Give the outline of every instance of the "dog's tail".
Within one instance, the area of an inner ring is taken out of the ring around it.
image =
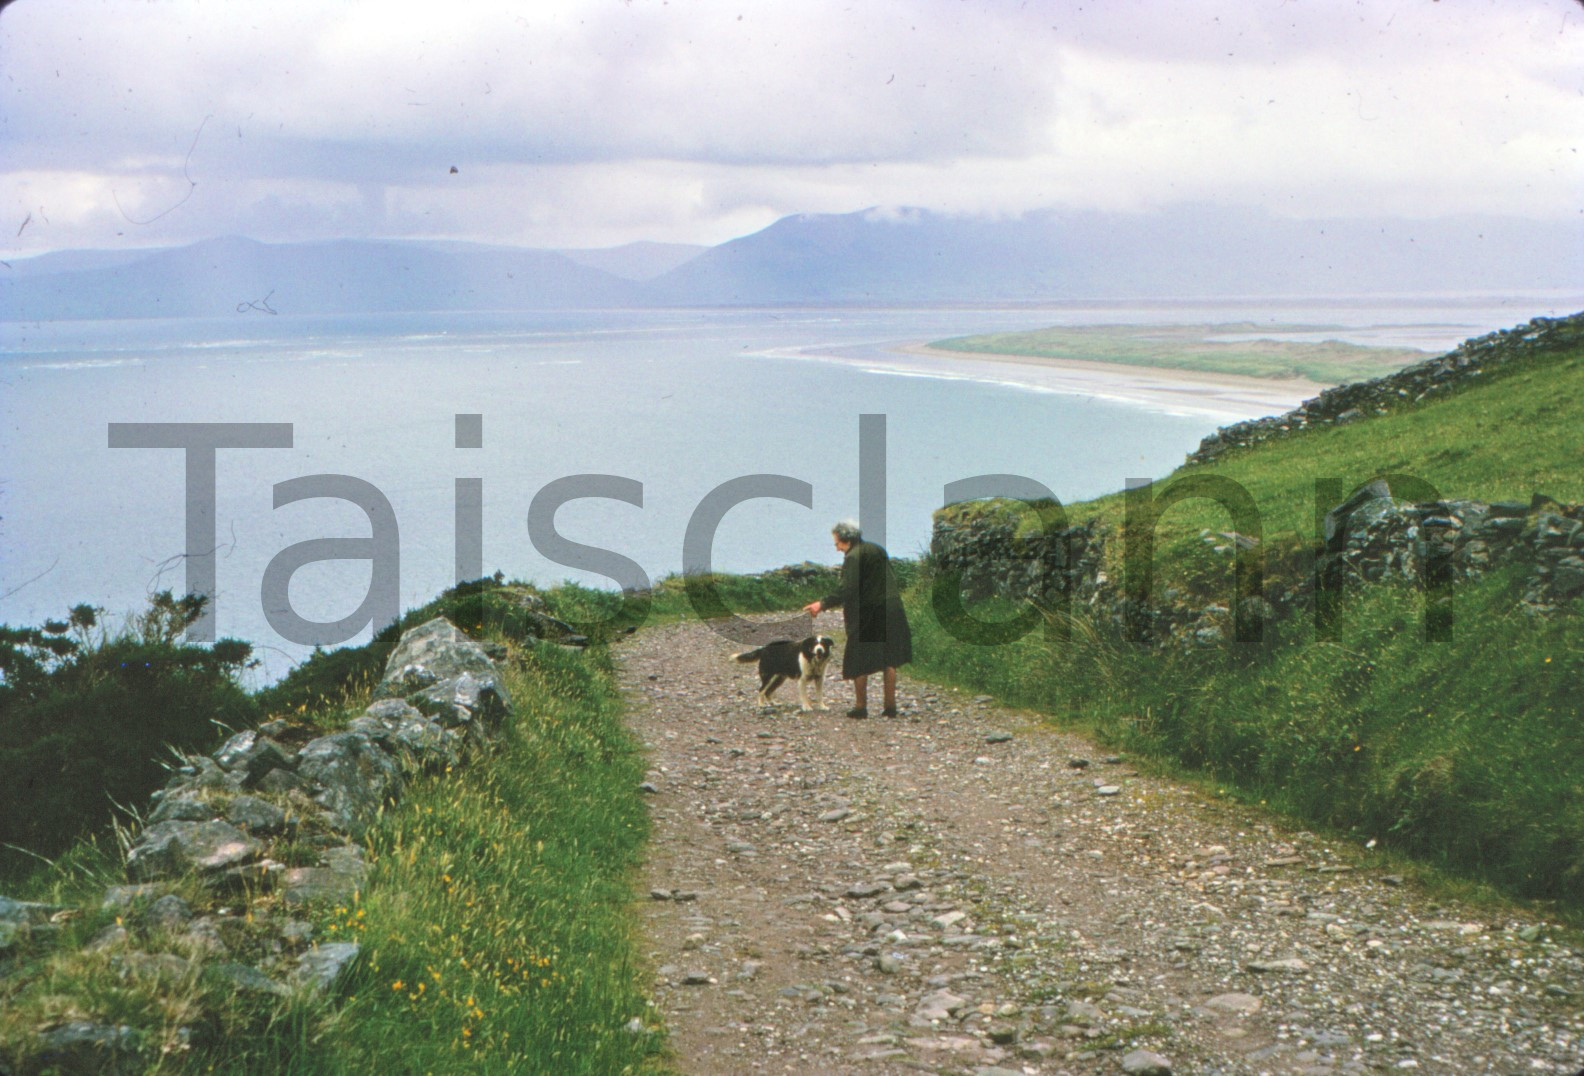
[[[756,662],[762,657],[764,647],[734,654],[734,661],[741,663],[751,663]]]

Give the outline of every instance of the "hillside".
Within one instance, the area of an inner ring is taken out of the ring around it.
[[[978,501],[937,515],[936,557],[973,558],[974,543],[1017,530],[1032,542],[1047,524],[1058,527],[1053,580],[1070,591],[1064,602],[1047,595],[1045,627],[998,646],[966,647],[935,618],[925,618],[922,664],[933,674],[1041,708],[1121,746],[1167,760],[1311,822],[1360,834],[1521,894],[1577,902],[1584,873],[1584,743],[1576,734],[1584,691],[1583,518],[1578,426],[1584,407],[1584,314],[1497,333],[1381,381],[1357,383],[1288,416],[1247,424],[1260,438],[1222,431],[1188,464],[1142,493],[1150,501],[1198,487],[1157,515],[1143,561],[1127,556],[1130,511],[1124,492],[1035,514],[1015,505]],[[1369,501],[1338,554],[1328,531],[1343,499],[1383,477],[1394,496]],[[998,584],[986,616],[1005,620],[1013,592]],[[1000,578],[1025,586],[1033,563],[1018,568],[1015,554]],[[1438,369],[1450,372],[1434,392],[1408,390]],[[1213,495],[1230,504],[1245,496],[1254,515],[1238,520]],[[941,593],[919,592],[918,601],[940,610]]]
[[[607,250],[557,251],[451,242],[346,239],[303,243],[262,243],[240,238],[214,239],[179,248],[61,252],[0,263],[0,319],[30,320],[469,310],[675,306],[1052,302],[1077,299],[1158,299],[1474,293],[1537,294],[1584,286],[1576,254],[1584,245],[1584,227],[1514,219],[1458,218],[1412,221],[1282,219],[1259,213],[1181,206],[1148,214],[1048,211],[1001,219],[960,217],[918,210],[796,215],[710,249],[644,242]]]

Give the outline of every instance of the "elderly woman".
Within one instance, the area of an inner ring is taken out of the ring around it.
[[[836,549],[844,554],[840,590],[804,607],[813,616],[827,609],[842,608],[847,633],[841,677],[854,682],[855,706],[846,713],[849,718],[867,718],[867,678],[876,671],[883,674],[884,716],[896,717],[897,667],[912,660],[911,634],[887,552],[875,543],[863,541],[857,524],[843,520],[831,530]]]

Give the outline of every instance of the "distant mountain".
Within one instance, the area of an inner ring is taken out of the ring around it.
[[[1077,299],[1168,300],[1173,298],[1395,295],[1418,293],[1584,291],[1584,227],[1518,219],[1461,217],[1430,220],[1292,220],[1244,210],[1182,207],[1141,215],[1051,211],[997,219],[959,217],[917,210],[794,216],[712,249],[641,243],[607,250],[562,252],[450,242],[341,240],[283,245],[230,238],[153,251],[74,251],[0,263],[0,320],[213,316],[265,308],[285,314],[776,304],[1047,301]]]
[[[653,279],[682,265],[711,248],[700,245],[636,242],[617,247],[593,249],[567,249],[559,252],[578,264],[597,269],[627,280],[640,281]]]
[[[349,240],[293,244],[267,244],[240,238],[226,238],[149,252],[114,264],[42,272],[22,261],[23,270],[9,274],[0,266],[0,316],[10,320],[214,316],[264,308],[284,314],[444,310],[503,310],[566,307],[640,305],[644,300],[633,284],[548,251],[500,247]]]
[[[1114,298],[1139,299],[1475,291],[1529,291],[1584,286],[1584,228],[1518,219],[1460,217],[1431,220],[1288,220],[1257,212],[1199,207],[1180,207],[1147,215],[1049,211],[1002,219],[957,217],[916,210],[789,216],[762,231],[718,246],[651,283],[659,298],[682,305],[822,302],[1005,301]]]

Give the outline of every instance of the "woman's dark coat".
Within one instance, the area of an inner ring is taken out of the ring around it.
[[[874,542],[860,541],[852,545],[845,554],[839,591],[821,600],[822,609],[843,609],[847,635],[843,658],[842,677],[848,679],[864,676],[907,663],[912,657],[911,634],[887,552]]]

